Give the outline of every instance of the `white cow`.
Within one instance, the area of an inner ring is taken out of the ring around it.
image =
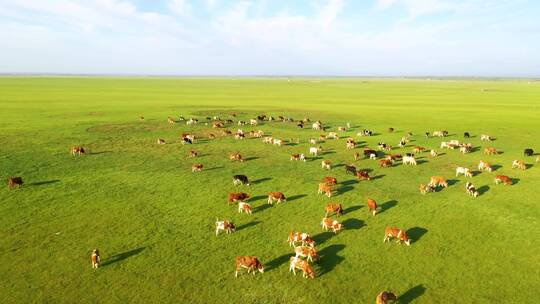
[[[468,168],[462,167],[457,167],[456,170],[456,177],[462,174],[466,177],[472,178],[472,173]]]
[[[415,165],[416,167],[417,163],[415,159],[414,156],[403,156],[403,157],[402,161],[404,165]]]

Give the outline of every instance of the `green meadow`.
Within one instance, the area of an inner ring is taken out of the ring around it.
[[[537,232],[540,226],[540,163],[522,154],[525,147],[540,152],[540,82],[523,80],[405,79],[213,78],[0,77],[0,177],[4,185],[0,189],[0,303],[373,303],[380,290],[391,290],[398,295],[398,303],[537,303],[540,295],[540,243]],[[308,153],[310,139],[323,133],[309,128],[299,129],[295,123],[263,122],[258,127],[226,125],[226,129],[262,130],[268,135],[286,140],[301,139],[280,147],[263,144],[260,138],[237,140],[206,124],[206,117],[232,118],[234,112],[238,119],[247,120],[261,114],[320,120],[333,131],[349,122],[353,126],[338,140],[322,141],[323,153],[304,162],[289,161],[291,153]],[[315,264],[316,279],[305,279],[288,271],[289,258],[293,253],[286,240],[290,230],[307,232],[315,238],[321,260]],[[398,162],[392,168],[380,168],[377,160],[353,160],[353,153],[383,141],[395,147],[391,153],[405,154],[417,146],[435,149],[443,155],[432,159],[426,152],[418,155],[419,166],[405,166]],[[336,235],[323,231],[320,225],[327,202],[343,203],[346,213],[339,218],[346,228]],[[236,255],[256,255],[266,267],[264,274],[234,276]],[[239,214],[235,206],[227,204],[228,192],[250,192],[253,215]],[[412,240],[411,246],[382,242],[387,225],[407,230]],[[432,175],[445,176],[450,182],[449,188],[422,196],[418,191],[419,183],[427,183]],[[463,156],[458,150],[439,150],[440,141],[452,139],[473,143],[476,150]],[[317,185],[325,175],[337,177],[339,184],[332,199],[317,194]],[[232,220],[238,228],[234,234],[214,236],[215,218]],[[345,173],[344,164],[370,170],[375,179],[363,182]],[[269,191],[282,191],[288,198],[287,203],[266,205],[266,197]],[[199,125],[168,124],[168,117],[198,117]],[[232,175],[245,173],[253,183],[249,186],[232,186]],[[179,136],[186,131],[202,137],[192,145],[181,145]],[[91,268],[90,253],[99,247],[103,264],[97,270]],[[21,189],[8,190],[6,179],[20,175],[25,183]],[[456,166],[470,167],[475,173],[472,178],[455,177]],[[372,217],[365,203],[371,197],[381,205],[381,212]],[[477,198],[470,198],[464,190],[468,179],[482,192]],[[514,185],[494,185],[494,175],[510,175]],[[425,131],[449,130],[448,138],[425,138]],[[494,165],[494,172],[477,172],[478,161],[485,160]],[[73,157],[68,150],[79,144],[88,150],[87,155]],[[229,162],[228,153],[239,151],[246,159],[243,163]],[[347,136],[354,137],[360,145],[353,151],[344,149]],[[513,159],[525,159],[527,170],[511,169]],[[412,131],[411,142],[404,148],[397,147],[399,139]],[[486,156],[482,150],[489,145],[498,149],[501,154]],[[329,172],[320,167],[321,159],[331,160],[334,166]],[[203,172],[191,173],[191,166],[195,161],[204,164]],[[375,136],[361,137],[355,135],[364,128],[374,130]],[[480,134],[489,134],[496,139],[488,143],[480,141]],[[201,152],[196,159],[186,157],[191,149]],[[167,145],[157,145],[156,139],[165,138]],[[209,141],[208,133],[220,135]],[[464,140],[465,130],[473,136]]]

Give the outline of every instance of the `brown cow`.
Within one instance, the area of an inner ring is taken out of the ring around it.
[[[99,251],[97,248],[93,250],[91,256],[92,268],[97,269],[99,266],[100,260],[100,256]]]
[[[336,235],[337,233],[337,232],[343,229],[343,224],[339,223],[337,220],[330,219],[332,218],[328,218],[324,217],[321,223],[323,229],[326,231],[329,229],[333,229],[332,230]]]
[[[85,151],[83,147],[79,146],[75,146],[71,148],[70,152],[74,157],[76,153],[77,154],[79,155],[79,156],[86,153],[85,152]]]
[[[492,172],[492,168],[491,164],[482,160],[479,163],[478,168],[481,172],[482,171],[486,170],[484,171]]]
[[[305,233],[291,231],[287,240],[288,241],[290,246],[292,247],[296,247],[296,242],[301,242],[302,246],[308,246],[313,247],[315,246],[315,242],[311,237],[309,234]]]
[[[343,208],[341,204],[337,203],[328,203],[325,208],[325,216],[328,216],[328,214],[333,213],[334,213],[338,216],[339,216],[343,214]]]
[[[321,164],[321,168],[323,168],[329,170],[331,169],[331,162],[328,160],[322,160]]]
[[[239,272],[241,268],[246,268],[248,273],[252,272],[255,276],[257,269],[260,273],[264,273],[264,265],[259,261],[257,257],[253,256],[238,256],[236,259],[236,268],[235,277],[237,277]]]
[[[243,159],[241,154],[237,152],[236,153],[232,153],[229,155],[229,159],[232,161],[238,161],[243,162]]]
[[[495,178],[495,182],[496,184],[503,183],[506,185],[512,185],[513,182],[512,179],[507,176],[503,175],[497,175]]]
[[[234,224],[231,221],[227,220],[219,221],[216,217],[216,224],[215,222],[216,230],[216,236],[218,236],[220,231],[224,231],[228,234],[232,233],[236,228]]]
[[[194,150],[190,150],[192,151],[189,151],[189,157],[196,157],[198,156],[198,152]]]
[[[299,247],[295,247],[295,257],[300,257],[308,259],[306,260],[312,262],[318,260],[318,256],[317,251],[314,247],[302,246],[297,246]]]
[[[389,291],[383,291],[377,296],[376,300],[376,304],[388,304],[392,302],[397,300],[397,298],[395,294],[393,292]]]
[[[20,188],[23,184],[24,183],[21,177],[12,177],[8,178],[8,188],[11,189],[16,188],[14,187]]]
[[[338,182],[336,178],[334,177],[327,176],[323,178],[323,182],[324,182],[328,185],[332,186],[337,184]]]
[[[383,242],[389,241],[392,238],[396,238],[398,244],[399,243],[403,242],[407,245],[410,246],[410,240],[407,235],[407,234],[404,230],[396,228],[386,227],[385,232],[385,236],[383,240]]]
[[[425,149],[425,148],[420,146],[416,146],[413,150],[413,153],[419,153],[424,151]]]
[[[438,176],[432,176],[428,185],[434,187],[441,186],[444,188],[448,188],[448,183],[444,177]]]
[[[385,159],[383,159],[379,161],[381,169],[382,168],[384,168],[392,166],[393,162],[391,160]]]
[[[370,198],[368,198],[367,201],[368,206],[370,213],[371,211],[374,217],[378,211],[378,206],[375,200]]]
[[[492,147],[488,147],[484,149],[484,154],[489,155],[496,155],[497,153],[497,152],[496,148]]]
[[[356,173],[356,177],[360,180],[369,180],[367,181],[371,180],[371,177],[370,177],[368,172],[366,171],[357,171]]]
[[[332,195],[333,187],[334,186],[328,185],[325,183],[320,183],[318,189],[318,194],[320,194],[324,193],[329,197],[333,196]]]
[[[192,167],[192,172],[201,172],[203,168],[203,164],[197,163],[199,164],[193,164]]]
[[[315,273],[313,268],[308,262],[297,257],[291,257],[290,260],[290,264],[289,271],[294,271],[292,272],[296,275],[295,269],[299,269],[302,270],[304,279],[309,277],[313,279],[315,278]]]
[[[270,192],[268,195],[268,204],[272,205],[275,199],[276,202],[277,200],[277,203],[286,202],[286,198],[284,194],[281,192]]]
[[[229,193],[228,202],[228,204],[235,203],[241,201],[247,200],[247,199],[251,198],[251,195],[247,193],[240,192],[238,193]]]

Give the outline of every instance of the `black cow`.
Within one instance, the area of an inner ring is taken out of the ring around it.
[[[247,176],[245,175],[234,175],[233,178],[233,183],[234,185],[238,185],[240,184],[249,186],[250,184]]]
[[[297,127],[302,128],[304,128],[304,124],[301,122],[302,123],[298,123],[297,126]]]
[[[23,181],[21,177],[10,177],[8,180],[8,188],[11,189],[15,188],[15,187],[19,188],[23,185]]]
[[[470,138],[470,136],[469,132],[464,132],[464,138]]]
[[[351,175],[356,175],[357,170],[355,166],[349,165],[345,165],[345,170],[346,174],[349,173],[353,174]]]
[[[191,139],[186,137],[184,137],[183,139],[182,137],[183,143],[187,143],[192,144],[193,143]]]
[[[371,149],[367,149],[363,151],[364,156],[367,158],[369,158],[371,154],[377,154],[377,151]]]
[[[534,153],[533,149],[529,148],[528,148],[524,150],[524,155],[527,156],[533,156],[534,154]]]
[[[430,132],[425,132],[426,139],[427,138],[431,137],[430,136]]]

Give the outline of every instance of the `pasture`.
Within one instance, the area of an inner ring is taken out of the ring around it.
[[[398,303],[535,303],[540,295],[540,241],[536,235],[540,222],[539,190],[540,164],[522,154],[525,147],[540,152],[540,82],[519,80],[326,79],[294,78],[290,82],[281,78],[120,78],[0,77],[0,177],[4,183],[11,176],[21,176],[26,183],[19,189],[0,188],[0,303],[160,303],[373,303],[380,290],[391,290],[399,296]],[[281,147],[263,144],[261,137],[236,140],[231,136],[206,137],[209,133],[222,134],[205,123],[207,116],[247,120],[261,114],[319,120],[330,129],[325,132],[298,128],[295,123],[265,121],[254,127],[229,124],[226,129],[261,130],[288,143]],[[294,252],[286,240],[292,230],[310,233],[315,239],[321,260],[315,264],[316,279],[306,279],[288,272],[289,258]],[[417,145],[435,149],[443,155],[432,159],[427,152],[417,154],[418,166],[405,166],[398,162],[390,168],[380,168],[377,160],[353,160],[353,153],[368,147],[376,149],[381,140],[395,147],[391,153],[408,153]],[[337,234],[321,230],[324,208],[328,202],[342,203],[345,212],[339,219],[345,229]],[[264,274],[234,276],[236,255],[256,255],[266,267]],[[349,122],[352,128],[340,133],[340,139],[322,141],[323,152],[315,158],[308,156],[309,140]],[[239,214],[235,206],[226,204],[229,192],[250,192],[253,215]],[[411,246],[382,242],[386,226],[405,228],[412,240]],[[450,184],[448,188],[422,196],[417,187],[435,175],[446,177]],[[450,139],[471,142],[476,149],[464,156],[456,150],[439,149],[440,141]],[[325,176],[335,176],[339,183],[332,198],[317,194],[317,186]],[[215,218],[233,220],[238,231],[215,237]],[[344,171],[347,164],[371,171],[372,181],[361,181]],[[267,194],[273,191],[283,192],[288,198],[286,203],[266,205]],[[169,124],[166,117],[198,117],[198,125]],[[95,247],[101,250],[102,266],[92,270],[89,256]],[[202,137],[192,145],[181,145],[179,137],[184,131]],[[232,175],[245,174],[250,178],[251,186],[233,186]],[[457,165],[474,169],[473,178],[454,177]],[[466,195],[465,182],[470,179],[481,193],[476,199]],[[511,186],[494,184],[494,176],[499,174],[508,175],[515,181]],[[368,198],[376,199],[382,211],[373,217],[366,204]],[[494,172],[478,172],[476,167],[481,159],[493,164]],[[449,130],[448,138],[425,137],[425,131]],[[71,156],[68,149],[79,145],[88,150],[85,156]],[[525,159],[527,170],[511,169],[513,159]],[[354,150],[345,150],[345,140],[350,135],[359,143]],[[412,131],[411,143],[398,149],[399,139]],[[246,160],[231,163],[228,154],[239,151]],[[292,153],[305,153],[308,161],[289,161]],[[500,155],[483,155],[484,147],[496,147]],[[366,128],[374,131],[372,137],[360,137],[355,134]],[[198,162],[204,165],[202,172],[191,173],[191,164]],[[321,159],[331,160],[333,167],[330,171],[321,168]],[[489,144],[480,140],[481,133],[495,137]],[[187,158],[191,149],[199,151],[197,159]],[[471,132],[471,139],[462,139],[465,131]],[[163,138],[167,144],[158,146],[156,139]]]

